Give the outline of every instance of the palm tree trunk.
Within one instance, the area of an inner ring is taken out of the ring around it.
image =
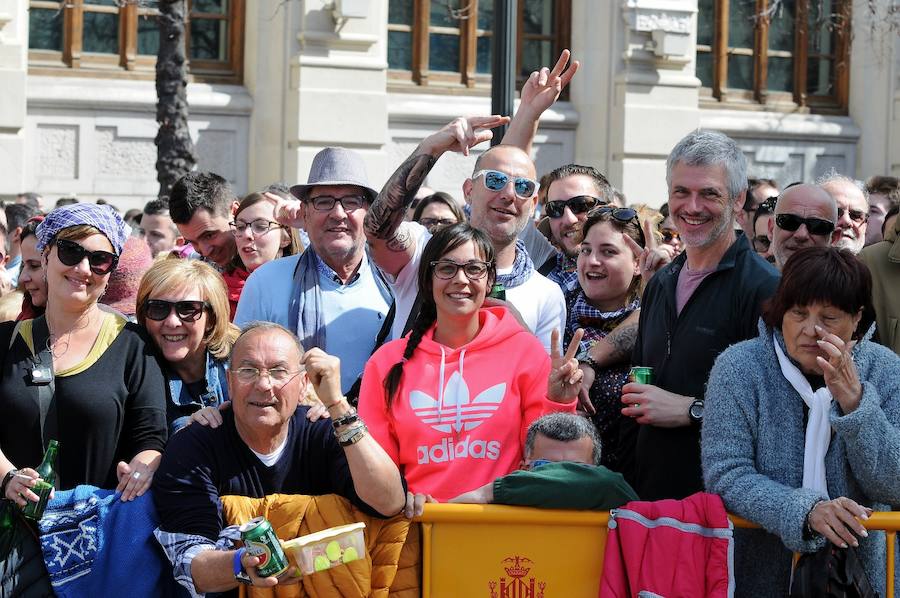
[[[181,177],[193,169],[196,163],[196,156],[188,125],[188,104],[186,94],[186,59],[185,48],[186,0],[159,0],[160,41],[156,67],[156,86],[158,98],[156,121],[160,124],[155,141],[158,149],[156,168],[158,180],[160,184],[159,197],[167,196],[173,184]]]

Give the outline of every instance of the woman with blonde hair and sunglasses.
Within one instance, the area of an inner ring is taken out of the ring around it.
[[[39,498],[31,489],[39,476],[33,468],[39,464],[51,439],[61,446],[56,465],[59,488],[68,489],[84,484],[121,491],[121,500],[131,500],[147,491],[167,438],[163,392],[164,380],[154,353],[142,330],[119,314],[98,306],[127,239],[123,221],[109,206],[78,203],[53,210],[36,229],[37,249],[41,253],[46,281],[46,309],[43,316],[0,325],[0,450],[0,475],[4,497],[22,506]]]
[[[207,407],[218,407],[228,400],[225,364],[239,329],[229,322],[229,306],[224,279],[214,268],[202,261],[169,258],[157,261],[143,276],[137,294],[137,322],[144,326],[158,348],[167,385],[166,418],[171,434],[195,420],[206,424],[205,415],[196,413]]]

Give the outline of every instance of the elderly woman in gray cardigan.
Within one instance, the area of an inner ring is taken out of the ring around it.
[[[738,530],[735,535],[736,596],[782,596],[789,590],[792,552],[814,552],[830,541],[841,547],[856,545],[870,584],[885,595],[885,536],[881,531],[867,534],[861,523],[874,510],[887,510],[900,503],[900,357],[860,334],[871,325],[871,278],[866,267],[848,252],[830,248],[811,248],[799,251],[786,263],[779,288],[764,312],[759,337],[730,347],[718,357],[708,381],[702,439],[702,464],[707,491],[721,495],[729,511],[760,525],[764,530]]]

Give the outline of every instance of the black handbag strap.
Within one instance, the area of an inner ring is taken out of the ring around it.
[[[32,321],[32,343],[34,350],[34,355],[32,359],[34,366],[44,366],[50,368],[50,378],[48,383],[39,383],[31,382],[37,387],[40,413],[42,449],[46,452],[50,439],[58,439],[58,420],[57,407],[55,399],[55,375],[53,371],[52,353],[49,347],[49,331],[45,316],[40,316]]]

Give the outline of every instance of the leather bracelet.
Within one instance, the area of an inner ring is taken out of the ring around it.
[[[815,538],[821,535],[818,531],[815,530],[810,527],[810,517],[815,508],[821,504],[828,501],[824,499],[820,499],[814,504],[808,512],[805,519],[804,532],[809,538]]]
[[[5,475],[0,483],[0,498],[5,498],[6,489],[9,483],[18,473],[18,469],[10,469]]]
[[[357,411],[351,407],[351,411],[344,415],[336,419],[332,420],[333,426],[336,430],[339,427],[351,424],[355,422],[360,421]]]
[[[340,443],[346,441],[356,434],[360,430],[367,430],[367,428],[363,422],[360,421],[353,424],[346,428],[340,433],[335,430],[335,435]]]
[[[366,436],[368,430],[364,425],[356,430],[354,434],[345,440],[339,440],[339,444],[343,447],[348,447],[353,445],[360,441],[364,437]]]

